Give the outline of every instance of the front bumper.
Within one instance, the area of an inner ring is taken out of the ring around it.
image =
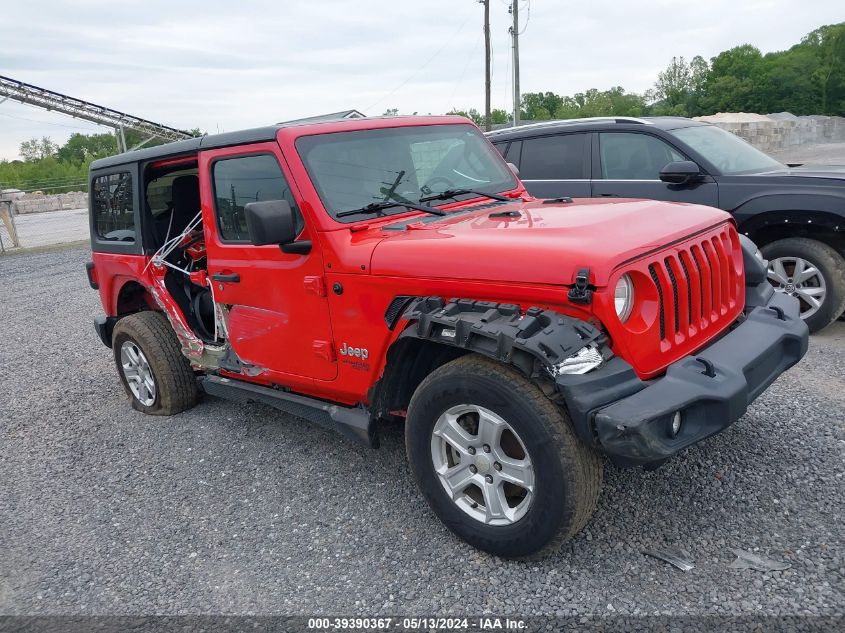
[[[580,376],[558,376],[557,385],[567,404],[579,434],[607,454],[619,466],[649,465],[659,463],[687,447],[723,430],[743,415],[749,405],[782,373],[797,363],[807,351],[809,336],[807,325],[800,319],[798,302],[792,297],[777,293],[769,296],[764,304],[749,309],[744,320],[710,346],[669,366],[664,376],[647,382],[638,379],[629,364],[616,357],[596,371]],[[673,415],[680,410],[682,418],[681,430],[673,438],[670,430]]]

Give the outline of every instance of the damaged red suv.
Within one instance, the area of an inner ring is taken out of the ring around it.
[[[199,392],[243,402],[262,402],[376,447],[380,422],[404,421],[408,460],[423,496],[447,527],[476,547],[511,558],[553,552],[589,520],[601,488],[604,455],[618,466],[654,466],[735,422],[759,394],[806,353],[808,333],[795,298],[774,292],[753,242],[739,235],[729,214],[709,207],[630,199],[582,200],[533,198],[477,128],[461,117],[416,117],[292,123],[177,142],[94,161],[90,172],[91,285],[99,290],[105,313],[95,324],[103,343],[112,349],[120,378],[136,410],[170,416],[195,405]]]

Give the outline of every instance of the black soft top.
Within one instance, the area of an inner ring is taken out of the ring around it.
[[[90,167],[91,171],[127,164],[197,153],[201,149],[209,149],[274,140],[279,129],[287,125],[278,124],[269,126],[205,136],[178,141],[157,146],[123,153],[93,161]]]

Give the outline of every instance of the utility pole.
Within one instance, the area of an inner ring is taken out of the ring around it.
[[[484,6],[484,27],[485,51],[485,131],[491,131],[491,47],[490,24],[490,0],[479,0]]]
[[[513,19],[513,26],[509,29],[512,36],[513,62],[513,124],[515,128],[518,125],[520,112],[521,100],[519,77],[519,45],[518,41],[519,35],[519,29],[518,8],[519,0],[513,0],[510,9]]]

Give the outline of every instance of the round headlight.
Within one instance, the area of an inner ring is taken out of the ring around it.
[[[624,323],[630,315],[633,307],[634,299],[633,294],[634,294],[632,281],[628,274],[624,274],[619,280],[616,285],[615,292],[615,309],[620,321]]]

